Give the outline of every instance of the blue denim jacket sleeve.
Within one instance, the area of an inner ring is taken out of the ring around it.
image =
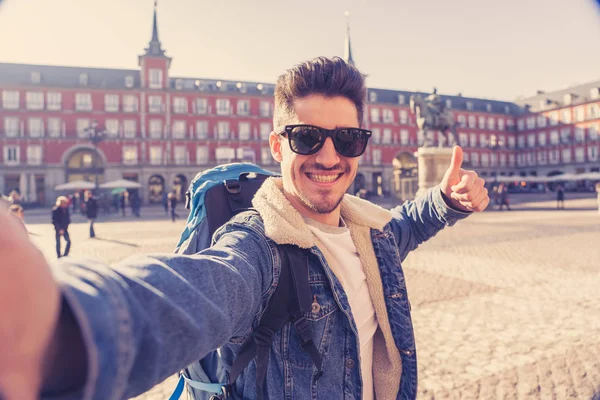
[[[233,337],[250,332],[252,322],[261,307],[261,300],[272,284],[273,253],[264,236],[243,225],[227,224],[214,246],[192,256],[168,254],[131,257],[112,267],[97,261],[83,260],[68,260],[55,265],[55,274],[63,293],[79,322],[88,354],[88,376],[83,393],[75,393],[51,399],[88,399],[99,400],[128,398],[139,394],[229,341]]]
[[[405,259],[409,252],[417,248],[417,246],[432,237],[438,232],[446,226],[452,226],[459,220],[467,217],[472,213],[457,210],[447,205],[443,198],[440,187],[436,186],[428,191],[422,196],[412,201],[408,201],[401,205],[391,210],[392,214],[391,228],[396,238],[401,261]]]

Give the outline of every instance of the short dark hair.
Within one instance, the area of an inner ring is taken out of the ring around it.
[[[319,94],[328,97],[344,97],[353,102],[357,110],[359,125],[362,125],[364,103],[366,95],[366,90],[364,77],[357,68],[338,57],[331,58],[323,57],[319,57],[296,65],[288,70],[278,78],[274,95],[274,101],[275,105],[273,121],[275,129],[282,127],[295,116],[293,104],[294,100],[315,94]]]

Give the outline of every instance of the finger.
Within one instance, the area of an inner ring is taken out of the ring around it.
[[[461,181],[457,184],[451,187],[452,191],[460,194],[467,193],[472,190],[475,184],[479,184],[483,185],[484,181],[480,177],[479,179],[476,173],[472,171],[468,171],[462,176]]]
[[[487,201],[489,201],[488,191],[487,188],[483,188],[479,194],[473,200],[469,201],[462,201],[459,203],[463,206],[476,211],[480,211],[484,209],[485,207],[481,208],[482,205]]]
[[[462,166],[463,160],[463,151],[461,147],[459,146],[454,146],[453,151],[451,162],[449,169],[450,174],[459,174]]]
[[[458,201],[471,201],[477,197],[480,193],[483,188],[483,186],[479,186],[476,181],[476,183],[473,187],[472,190],[467,193],[460,193],[452,192],[450,197]]]

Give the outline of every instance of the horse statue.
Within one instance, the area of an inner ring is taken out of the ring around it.
[[[442,135],[444,139],[439,141],[438,147],[453,147],[456,143],[456,125],[453,115],[450,111],[446,110],[443,102],[437,94],[435,87],[433,93],[424,99],[420,94],[410,96],[410,112],[416,115],[416,121],[419,128],[423,134],[424,140],[423,147],[429,147],[434,144],[433,131],[439,131]]]

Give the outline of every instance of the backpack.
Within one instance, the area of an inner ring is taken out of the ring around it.
[[[182,371],[176,388],[169,400],[179,399],[186,385],[191,397],[195,399],[226,400],[230,398],[235,380],[254,359],[256,363],[256,398],[262,400],[264,395],[264,386],[269,358],[269,352],[275,333],[291,320],[294,325],[302,342],[302,347],[310,356],[317,369],[317,379],[322,375],[322,360],[311,338],[310,328],[303,315],[311,310],[311,297],[308,279],[308,260],[304,251],[296,246],[288,245],[277,245],[282,263],[278,286],[270,299],[257,327],[240,348],[228,374],[222,362],[218,350],[213,351],[197,362],[190,365]],[[238,213],[253,210],[251,201],[257,191],[266,179],[277,174],[250,163],[237,163],[222,165],[199,173],[192,181],[186,195],[186,208],[190,210],[188,219],[174,252],[182,254],[194,254],[211,246],[213,233]]]

